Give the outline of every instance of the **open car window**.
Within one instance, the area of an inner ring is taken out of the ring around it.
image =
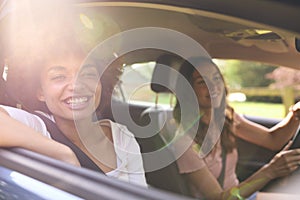
[[[0,149],[0,156],[1,160],[0,167],[1,180],[0,191],[1,198],[6,199],[19,199],[20,197],[23,199],[58,199],[62,197],[66,199],[118,199],[122,198],[129,199],[179,199],[191,199],[187,197],[183,197],[153,189],[149,189],[135,185],[129,184],[125,184],[125,182],[110,178],[99,173],[86,169],[81,169],[57,160],[32,152],[22,149]]]

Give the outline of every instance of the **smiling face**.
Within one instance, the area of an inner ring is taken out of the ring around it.
[[[72,120],[76,118],[78,120],[86,118],[90,118],[95,110],[100,104],[101,90],[100,76],[95,65],[87,64],[81,66],[83,60],[80,56],[74,55],[68,55],[57,59],[53,59],[47,63],[41,74],[41,87],[38,93],[38,99],[45,102],[48,108],[54,116],[57,121],[58,118]]]
[[[221,104],[224,94],[225,90],[224,83],[222,77],[222,76],[219,71],[214,64],[209,62],[205,62],[194,71],[192,75],[192,85],[197,97],[200,108],[204,109],[211,108],[218,108]]]

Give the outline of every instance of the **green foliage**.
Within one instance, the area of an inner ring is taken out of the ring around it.
[[[234,109],[237,113],[251,116],[255,116],[271,118],[282,118],[285,116],[285,112],[284,105],[282,104],[267,103],[255,102],[229,102],[229,103]]]
[[[256,62],[252,62],[233,60],[225,60],[227,61],[217,63],[220,67],[223,74],[224,74],[227,85],[232,88],[251,87],[264,87],[269,86],[272,82],[273,84],[273,80],[269,79],[266,78],[266,74],[270,73],[276,69],[276,67]]]

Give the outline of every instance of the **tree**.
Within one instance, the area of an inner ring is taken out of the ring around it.
[[[298,70],[293,69],[284,67],[279,67],[272,72],[266,75],[267,78],[273,80],[274,80],[274,83],[270,86],[277,88],[292,87],[295,89],[296,89],[300,90],[300,71]]]
[[[272,66],[257,62],[253,62],[234,60],[227,60],[221,62],[217,61],[217,62],[221,69],[225,77],[227,85],[232,88],[238,89],[244,87],[266,87],[270,85],[270,84],[274,82],[274,80],[265,78],[266,74],[273,72],[276,68],[275,66]]]

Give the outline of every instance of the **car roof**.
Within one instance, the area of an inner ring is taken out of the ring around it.
[[[295,45],[295,39],[300,37],[300,28],[297,19],[300,19],[300,3],[295,1],[272,1],[254,0],[239,2],[241,1],[232,0],[224,2],[215,0],[179,0],[173,1],[167,0],[163,1],[159,0],[151,0],[153,1],[142,0],[126,1],[84,0],[69,1],[79,7],[97,9],[97,12],[113,17],[114,23],[118,24],[118,32],[144,27],[157,27],[164,28],[180,32],[195,40],[204,47],[211,57],[223,59],[236,59],[260,61],[266,63],[300,69],[300,57]],[[162,53],[156,50],[144,49],[132,53],[123,57],[121,62],[126,62],[127,64],[155,60]]]
[[[300,19],[300,4],[295,1],[264,1],[260,0],[242,1],[229,1],[223,2],[212,0],[200,0],[194,1],[190,0],[164,1],[144,1],[78,1],[78,6],[103,6],[102,12],[107,13],[113,16],[118,16],[116,23],[121,24],[120,31],[143,27],[149,27],[153,26],[167,28],[185,34],[200,43],[213,58],[228,59],[236,59],[260,61],[266,63],[300,69],[300,57],[295,45],[295,39],[300,37],[300,28],[297,19]],[[122,59],[129,63],[139,62],[156,59],[160,53],[147,49],[147,50],[135,52]],[[184,22],[185,26],[181,26]]]

